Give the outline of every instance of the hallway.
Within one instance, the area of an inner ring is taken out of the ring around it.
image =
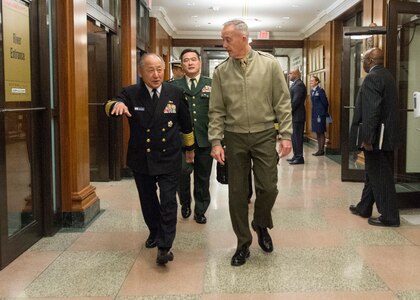
[[[327,157],[315,157],[310,154],[315,150],[305,145],[306,164],[291,166],[283,159],[279,164],[279,194],[273,212],[274,229],[270,231],[274,244],[274,253],[266,254],[259,248],[255,232],[250,257],[244,266],[232,267],[229,262],[236,248],[236,239],[232,230],[229,216],[227,198],[227,186],[217,183],[213,171],[211,186],[212,203],[207,213],[208,223],[204,225],[196,224],[191,217],[185,221],[179,214],[176,239],[173,249],[175,259],[164,268],[155,264],[156,249],[146,249],[144,245],[148,232],[140,212],[137,192],[132,178],[116,182],[94,182],[100,199],[102,212],[89,227],[83,230],[63,229],[52,238],[44,238],[0,272],[0,299],[117,299],[121,300],[144,299],[348,299],[420,299],[420,226],[410,224],[401,217],[401,228],[381,228],[368,225],[367,220],[351,214],[347,207],[358,202],[362,188],[362,183],[340,182],[340,165]],[[418,210],[401,211],[401,215],[419,213]],[[254,206],[250,203],[250,220]]]

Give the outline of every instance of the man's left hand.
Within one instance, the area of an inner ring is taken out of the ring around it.
[[[194,161],[195,154],[194,150],[190,150],[192,151],[186,151],[185,154],[186,158],[185,156],[186,163],[193,163]]]
[[[278,153],[280,158],[287,156],[291,151],[292,149],[292,144],[291,140],[283,139],[281,139],[279,143]]]

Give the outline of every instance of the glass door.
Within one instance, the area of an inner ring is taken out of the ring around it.
[[[342,90],[341,99],[342,103],[341,112],[341,131],[342,169],[341,179],[344,181],[364,181],[364,158],[362,153],[350,151],[353,148],[348,144],[349,138],[349,131],[353,116],[357,94],[362,83],[365,75],[361,62],[362,54],[369,49],[380,44],[386,32],[385,27],[344,27],[343,33],[342,78]]]
[[[46,17],[45,6],[38,6],[38,1],[0,0],[1,22],[1,36],[0,45],[2,49],[7,49],[0,58],[0,270],[42,237],[43,233],[49,229],[44,228],[44,209],[50,205],[51,196],[50,187],[51,144],[49,118],[51,112],[47,105],[49,101],[48,79],[41,82],[41,78],[48,78],[40,67],[42,61],[49,55],[40,55],[40,28],[38,23],[39,13],[44,10],[43,21]]]
[[[418,201],[420,198],[420,161],[419,157],[420,149],[420,47],[420,3],[408,2],[390,1],[388,9],[389,20],[388,25],[388,40],[387,65],[391,72],[395,75],[399,94],[399,101],[401,125],[402,145],[396,153],[395,176],[397,181],[396,186],[399,201],[401,207],[419,207]],[[417,95],[416,100],[413,98]]]

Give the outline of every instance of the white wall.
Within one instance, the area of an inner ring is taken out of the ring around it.
[[[413,112],[407,112],[407,137],[406,158],[407,156],[406,165],[406,172],[420,172],[420,118],[414,118]],[[420,92],[420,51],[417,50],[420,49],[420,26],[418,26],[409,48],[409,63],[406,67],[408,68],[407,76],[408,82],[408,97],[407,101],[408,105],[407,109],[413,109],[414,105],[413,96],[413,92],[416,91]]]

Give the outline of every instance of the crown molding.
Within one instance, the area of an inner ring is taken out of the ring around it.
[[[173,37],[176,36],[176,27],[174,26],[172,22],[167,15],[167,13],[164,7],[158,6],[153,6],[149,11],[149,17],[153,17],[157,19],[159,23],[167,33],[169,35]]]
[[[310,36],[316,32],[320,29],[327,23],[335,19],[344,13],[352,7],[362,1],[360,0],[338,0],[326,10],[322,11],[319,15],[302,30],[302,34],[303,34],[305,38]]]
[[[302,40],[310,36],[327,24],[330,21],[335,19],[352,7],[363,0],[339,0],[335,2],[327,9],[319,13],[316,19],[311,22],[300,32],[270,32],[270,40],[280,40],[284,39],[291,40]],[[220,39],[220,31],[202,31],[198,30],[192,31],[178,31],[169,18],[164,7],[158,6],[153,6],[149,13],[150,17],[153,17],[157,19],[159,23],[170,36],[175,39]],[[257,39],[258,32],[250,32],[250,37],[253,39]]]

